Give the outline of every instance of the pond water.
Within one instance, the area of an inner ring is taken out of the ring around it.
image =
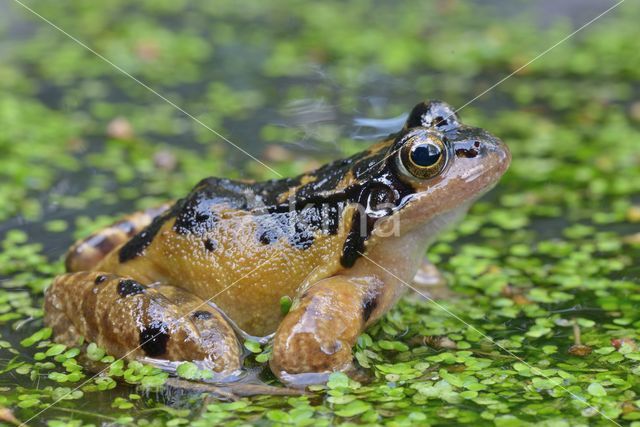
[[[382,130],[361,125],[403,115],[422,98],[442,99],[459,108],[615,3],[598,1],[384,2],[366,1],[309,3],[300,1],[199,3],[180,1],[85,3],[66,1],[54,5],[38,0],[27,5],[193,116],[189,117],[14,2],[0,3],[0,241],[0,422],[12,423],[9,413],[30,425],[134,424],[291,423],[300,425],[353,423],[401,425],[516,425],[632,424],[640,417],[638,348],[640,260],[640,124],[638,30],[639,6],[626,2],[460,111],[463,120],[499,136],[512,148],[513,165],[497,189],[476,204],[465,221],[437,241],[428,254],[445,273],[449,291],[435,303],[408,297],[360,339],[354,352],[365,373],[356,381],[339,374],[308,396],[260,395],[225,403],[185,390],[182,384],[166,385],[166,374],[138,365],[116,366],[97,378],[82,367],[83,355],[55,346],[42,327],[42,290],[62,268],[61,257],[72,242],[128,212],[181,196],[205,175],[262,179],[298,173],[366,148]],[[263,346],[246,360],[261,385],[280,386],[263,365],[269,348]],[[213,129],[265,163],[269,169],[252,160],[205,127]],[[92,359],[109,358],[92,348]]]

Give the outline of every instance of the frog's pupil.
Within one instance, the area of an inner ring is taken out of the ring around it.
[[[421,144],[414,147],[411,152],[411,159],[416,166],[424,167],[428,167],[434,165],[439,159],[442,153],[439,147],[434,144]]]

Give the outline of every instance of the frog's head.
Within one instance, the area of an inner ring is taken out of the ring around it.
[[[459,216],[475,200],[495,185],[510,164],[509,149],[498,139],[482,129],[463,125],[452,108],[441,101],[419,103],[411,112],[402,130],[368,149],[349,158],[330,163],[314,171],[291,180],[269,182],[269,191],[261,191],[260,200],[264,200],[271,193],[275,195],[274,208],[269,212],[276,212],[280,209],[304,211],[305,207],[313,207],[307,215],[313,224],[328,224],[327,234],[337,233],[339,205],[353,207],[344,218],[351,218],[344,243],[341,262],[344,267],[352,267],[363,251],[379,246],[383,251],[392,252],[394,242],[408,249],[410,243],[417,248],[427,244],[441,229]],[[316,212],[325,203],[328,217]],[[295,202],[285,206],[287,200]],[[289,190],[281,191],[284,185]]]
[[[432,235],[443,225],[462,212],[475,200],[494,186],[510,164],[510,152],[504,143],[484,130],[464,125],[450,106],[440,101],[419,103],[411,112],[402,130],[398,133],[386,151],[384,171],[378,178],[396,181],[392,186],[402,190],[393,213],[387,216],[388,220],[399,221],[401,235],[411,231],[417,226],[428,224]]]

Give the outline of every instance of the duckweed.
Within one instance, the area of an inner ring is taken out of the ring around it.
[[[513,164],[497,189],[476,204],[463,223],[441,236],[428,254],[444,273],[449,289],[443,297],[434,289],[435,303],[411,294],[360,337],[353,353],[362,371],[352,377],[334,372],[324,386],[312,386],[310,395],[238,397],[234,402],[221,402],[202,394],[176,392],[166,385],[169,374],[139,361],[116,360],[93,343],[71,348],[52,342],[52,331],[42,324],[42,294],[52,277],[63,271],[62,256],[74,239],[101,228],[122,214],[180,197],[204,176],[271,178],[275,175],[15,3],[9,2],[0,18],[3,59],[0,69],[0,156],[0,424],[28,421],[30,425],[75,426],[109,423],[133,425],[387,425],[609,425],[640,425],[640,295],[637,291],[640,279],[640,178],[637,23],[640,18],[639,4],[628,1],[461,110],[464,121],[486,128],[506,141],[513,152]],[[386,134],[387,130],[356,128],[354,117],[390,118],[403,114],[421,98],[440,98],[460,107],[608,7],[600,2],[585,2],[575,22],[527,2],[453,2],[294,1],[202,2],[166,1],[55,2],[33,0],[27,5],[284,175],[291,175],[364,148],[371,142],[353,135]],[[271,347],[247,340],[248,364],[261,369],[260,380],[278,386],[267,367]],[[211,374],[188,361],[177,366],[177,375],[188,380],[207,380]],[[290,308],[291,298],[280,301],[283,314]],[[576,344],[591,350],[576,353]]]

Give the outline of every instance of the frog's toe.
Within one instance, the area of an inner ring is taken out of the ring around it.
[[[154,287],[146,286],[130,278],[97,272],[82,272],[58,276],[47,290],[45,298],[45,323],[52,327],[57,341],[73,346],[81,336],[105,349],[115,357],[131,359],[149,357],[171,360],[185,360],[204,361],[206,366],[217,372],[233,372],[241,367],[241,349],[234,331],[220,313],[192,294],[172,286]]]
[[[158,216],[169,208],[171,204],[164,204],[158,207],[149,209],[131,214],[95,233],[84,239],[78,241],[68,250],[64,264],[68,272],[86,271],[95,268],[104,257],[117,247],[129,240],[130,238],[140,232],[152,222]]]
[[[425,257],[422,262],[412,281],[411,288],[414,292],[413,297],[417,299],[423,298],[436,299],[446,299],[451,297],[452,293],[448,287],[446,279],[442,273],[438,270],[436,266]]]
[[[420,290],[429,290],[429,288],[440,286],[446,286],[446,280],[442,274],[433,263],[432,263],[425,257],[422,261],[420,266],[414,277],[412,284]]]

